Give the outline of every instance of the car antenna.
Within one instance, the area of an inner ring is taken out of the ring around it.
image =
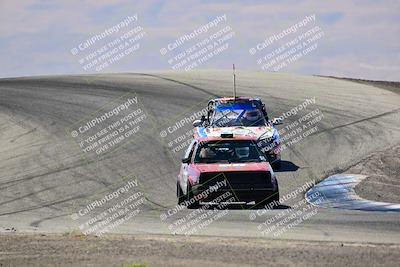
[[[236,101],[236,81],[235,68],[235,64],[233,64],[233,86],[234,98]]]

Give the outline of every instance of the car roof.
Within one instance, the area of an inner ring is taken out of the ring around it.
[[[222,102],[237,101],[261,101],[261,99],[259,98],[245,97],[241,96],[239,97],[228,97],[216,98],[209,101],[213,101]]]
[[[218,141],[253,141],[257,141],[257,138],[253,136],[235,136],[232,138],[226,138],[213,136],[211,137],[201,137],[193,138],[197,141],[201,142]]]

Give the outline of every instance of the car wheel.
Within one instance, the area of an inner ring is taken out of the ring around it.
[[[280,198],[279,191],[279,186],[277,181],[276,180],[277,185],[276,183],[276,190],[273,194],[269,199],[269,201],[270,203],[275,202],[279,203]],[[274,208],[276,208],[275,206]]]
[[[183,192],[180,186],[179,181],[177,183],[177,193],[178,205],[182,204],[183,203],[185,198],[184,197]]]
[[[258,200],[254,201],[257,203],[251,208],[256,209],[264,209],[266,205],[270,204],[271,203],[275,202],[279,203],[279,190],[277,187],[277,191],[272,194],[274,195],[272,195],[266,199],[262,199],[257,201]],[[274,205],[269,208],[273,209],[277,207],[277,205]]]
[[[280,199],[279,194],[279,189],[278,189],[271,198],[271,202],[276,201],[274,202],[279,202],[279,197]]]
[[[258,200],[255,200],[255,205],[250,208],[252,209],[264,209],[266,204],[268,204],[270,201],[270,199],[262,199]]]
[[[200,203],[194,199],[194,195],[191,188],[190,184],[188,181],[187,192],[187,200],[186,198],[188,205],[187,203],[187,208],[190,209],[198,209],[200,207]]]

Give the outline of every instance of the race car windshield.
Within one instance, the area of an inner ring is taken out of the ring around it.
[[[216,108],[213,119],[211,124],[216,127],[229,127],[238,126],[253,127],[264,126],[266,123],[265,119],[262,113],[259,109],[256,109],[250,105],[235,105],[231,106],[221,106]]]
[[[214,163],[223,162],[227,163],[240,162],[258,162],[265,161],[265,158],[260,151],[259,151],[255,142],[249,141],[228,141],[216,141],[206,142],[200,143],[200,145],[196,152],[194,163]]]

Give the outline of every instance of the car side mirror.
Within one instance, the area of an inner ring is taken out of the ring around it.
[[[194,127],[200,127],[202,125],[202,121],[200,120],[195,120],[195,122],[194,120],[192,124],[193,126]]]
[[[191,159],[189,158],[182,158],[181,162],[182,160],[182,163],[188,164],[186,163],[190,163]]]
[[[283,119],[279,118],[273,118],[272,122],[274,126],[275,125],[279,125],[283,123]]]

